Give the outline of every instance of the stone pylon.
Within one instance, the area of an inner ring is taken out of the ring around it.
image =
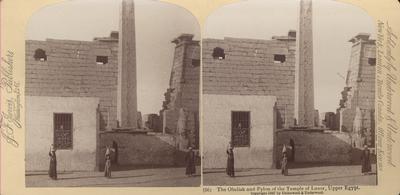
[[[120,11],[119,35],[118,66],[118,84],[117,107],[117,118],[119,122],[121,128],[133,129],[137,129],[137,93],[136,70],[136,57],[135,34],[135,23],[134,4],[133,0],[123,0]]]
[[[300,19],[299,26],[298,49],[298,77],[297,112],[298,126],[305,126],[310,127],[314,126],[314,97],[313,74],[313,44],[312,21],[312,0],[301,0],[300,5]]]

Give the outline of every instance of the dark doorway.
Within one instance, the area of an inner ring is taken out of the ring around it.
[[[118,145],[116,141],[113,141],[112,146],[115,152],[114,153],[114,157],[113,162],[114,164],[118,164]]]
[[[290,162],[294,162],[295,160],[295,144],[293,139],[290,139],[290,144],[289,142],[291,149],[291,154],[289,160]]]

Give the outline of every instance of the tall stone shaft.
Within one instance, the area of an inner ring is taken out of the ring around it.
[[[310,127],[314,126],[314,97],[313,74],[313,44],[312,21],[312,0],[301,0],[300,5],[300,17],[299,30],[298,53],[299,57],[298,68],[298,87],[297,108],[298,126],[306,126]]]
[[[133,129],[137,128],[137,93],[136,70],[136,57],[135,34],[135,23],[134,4],[133,0],[123,0],[120,12],[119,34],[118,67],[118,73],[117,118],[119,122],[121,128],[128,128]]]

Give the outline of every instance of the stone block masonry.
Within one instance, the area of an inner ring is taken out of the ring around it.
[[[112,146],[113,141],[114,142],[118,143],[118,165],[123,166],[167,166],[173,166],[175,163],[175,159],[176,151],[174,147],[158,138],[157,136],[138,133],[122,132],[104,132],[99,135],[100,145],[98,149],[99,154],[99,165],[100,169],[104,168],[104,156],[107,144],[108,145]]]
[[[346,133],[340,133],[336,131],[331,131],[325,132],[321,130],[292,130],[289,129],[285,130],[281,130],[276,132],[276,140],[275,144],[276,158],[276,162],[280,161],[282,152],[283,144],[290,147],[290,139],[292,139],[295,147],[295,163],[331,163],[348,164],[352,162],[353,149],[351,145],[351,139],[350,134]],[[291,155],[289,149],[288,155]]]
[[[118,39],[107,37],[108,38],[97,39],[93,41],[82,41],[62,40],[48,39],[44,41],[26,40],[26,87],[25,91],[27,96],[46,96],[69,97],[96,97],[100,98],[100,129],[104,130],[108,127],[116,127],[117,99],[118,56]],[[40,50],[44,50],[46,58],[40,58],[40,56],[35,56]]]
[[[372,139],[366,144],[372,146],[374,145],[375,119],[375,84],[376,72],[375,74],[376,66],[376,51],[375,40],[369,39],[369,34],[360,33],[351,39],[352,47],[350,61],[346,81],[346,85],[342,93],[342,97],[338,111],[340,122],[340,130],[350,132],[357,134],[357,136],[366,138],[367,134]],[[356,146],[361,147],[366,143],[357,142]]]
[[[203,53],[202,57],[203,73],[203,94],[209,94],[232,95],[265,95],[277,97],[277,109],[278,113],[277,118],[278,122],[276,127],[280,128],[292,126],[294,122],[295,67],[296,40],[292,30],[291,36],[283,36],[275,37],[271,40],[245,39],[239,38],[211,39],[204,39],[202,43]],[[215,52],[220,49],[223,53],[223,57],[215,57]]]
[[[163,105],[163,108],[160,113],[166,123],[163,124],[164,132],[172,134],[185,134],[180,136],[185,138],[177,143],[178,147],[182,149],[186,148],[190,145],[199,148],[199,99],[200,77],[200,48],[199,41],[192,40],[193,35],[189,34],[183,34],[172,41],[175,45],[176,43],[173,63],[170,78],[169,88],[165,94],[166,98]],[[178,125],[182,130],[183,132],[179,132]],[[181,124],[177,124],[179,120],[181,120]]]

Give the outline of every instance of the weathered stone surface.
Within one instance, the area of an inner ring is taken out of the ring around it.
[[[175,148],[169,144],[163,141],[154,135],[150,135],[134,133],[124,132],[104,132],[99,135],[100,142],[99,153],[100,158],[99,160],[100,168],[104,167],[104,157],[106,146],[108,145],[112,146],[114,140],[118,145],[118,153],[124,155],[118,155],[118,164],[123,166],[127,166],[160,165],[174,165],[175,161],[174,161],[176,152]]]
[[[117,117],[121,127],[126,128],[138,128],[137,119],[137,99],[136,66],[135,24],[134,4],[133,0],[123,0],[122,2],[119,29],[120,27],[119,41],[118,64],[118,72]]]
[[[117,78],[118,72],[117,59],[118,45],[117,40],[109,41],[105,42],[101,41],[84,41],[62,40],[48,39],[44,41],[26,40],[26,83],[25,94],[28,96],[47,96],[70,97],[96,97],[100,98],[100,129],[104,130],[108,127],[116,127],[117,86]],[[47,61],[35,60],[34,56],[36,49],[42,49],[46,51]],[[108,60],[108,64],[96,64],[96,56],[106,54],[103,52],[107,52]]]
[[[353,44],[351,52],[349,67],[346,79],[346,85],[342,93],[341,106],[338,111],[340,122],[340,130],[343,131],[352,132],[356,134],[360,137],[365,137],[367,132],[372,133],[372,138],[374,137],[375,127],[375,119],[374,115],[375,111],[375,80],[376,76],[375,73],[376,65],[368,63],[370,58],[375,59],[376,46],[375,45],[375,40],[369,39],[369,35],[361,33],[350,40]],[[374,140],[371,139],[370,146],[374,146]],[[362,143],[358,143],[357,146],[362,146]]]
[[[216,39],[205,39],[202,41],[203,79],[203,94],[238,95],[265,95],[277,97],[277,110],[279,111],[278,122],[278,128],[293,125],[294,114],[295,76],[295,50],[296,42],[294,37],[286,37],[287,39],[258,40],[254,39],[226,38],[222,40]],[[214,59],[212,55],[213,51],[217,47],[224,49],[226,59]],[[282,63],[274,63],[274,54],[281,54],[286,56],[286,61]]]
[[[179,140],[176,146],[182,149],[188,146],[193,146],[198,149],[199,145],[199,99],[200,77],[200,46],[198,41],[192,40],[193,35],[187,34],[182,34],[182,35],[172,41],[172,42],[176,44],[172,69],[170,79],[169,88],[165,94],[166,98],[160,115],[165,118],[161,121],[164,121],[163,127],[165,132],[178,136]],[[184,118],[179,119],[181,109],[183,109],[184,114]],[[180,119],[179,125],[177,124]]]
[[[350,134],[346,133],[332,132],[328,132],[308,130],[281,130],[276,133],[276,142],[275,148],[276,154],[276,161],[280,161],[282,152],[283,144],[289,146],[290,139],[294,140],[295,150],[295,162],[310,162],[314,163],[318,162],[325,163],[351,163],[352,158],[353,150],[351,146],[351,141]],[[290,151],[288,153],[290,156]]]
[[[297,112],[297,121],[299,126],[306,126],[311,127],[315,126],[314,121],[314,103],[313,68],[313,44],[312,21],[312,0],[301,0],[300,5],[300,15],[298,52],[299,57],[298,80]]]

